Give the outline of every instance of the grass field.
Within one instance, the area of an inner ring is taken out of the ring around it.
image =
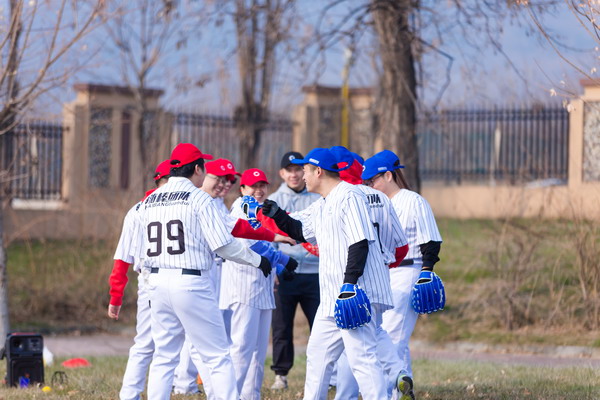
[[[560,368],[517,366],[503,364],[417,360],[414,365],[417,398],[447,400],[482,399],[496,400],[501,399],[574,400],[600,400],[600,371],[589,368]],[[67,370],[68,384],[61,386],[51,384],[52,374],[61,368],[46,368],[46,383],[52,386],[52,392],[44,393],[40,388],[20,389],[0,388],[0,399],[12,400],[31,399],[75,399],[80,400],[117,399],[126,360],[125,357],[90,358],[92,367]],[[263,399],[284,400],[301,399],[303,390],[305,359],[299,356],[289,376],[290,388],[282,392],[276,392],[263,388]],[[172,398],[179,400],[194,398],[204,399],[203,394],[192,397],[179,395]],[[265,383],[266,388],[271,384],[272,375],[267,369]],[[5,366],[1,365],[0,373],[5,374]],[[329,398],[333,399],[335,393],[332,389]]]
[[[436,270],[445,282],[448,300],[444,312],[421,318],[414,333],[421,339],[435,342],[473,341],[497,344],[537,344],[591,346],[600,346],[600,226],[580,221],[515,220],[505,221],[439,219],[438,224],[444,240]],[[10,316],[13,330],[33,330],[42,333],[55,332],[109,330],[133,323],[135,315],[136,288],[135,273],[130,273],[130,283],[127,288],[120,320],[117,325],[105,317],[108,295],[107,279],[112,267],[113,242],[82,240],[72,241],[38,241],[13,243],[7,248]]]

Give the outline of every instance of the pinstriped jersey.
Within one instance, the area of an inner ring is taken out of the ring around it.
[[[134,264],[135,261],[134,269],[139,271],[138,264],[139,264],[133,256],[132,245],[134,241],[135,227],[136,219],[141,202],[137,202],[127,213],[124,219],[121,234],[119,240],[113,259],[118,260],[122,260],[130,264]]]
[[[383,255],[385,264],[389,264],[395,262],[395,248],[406,245],[408,242],[396,213],[388,197],[382,192],[365,185],[356,185],[366,196],[369,208],[371,220],[372,220],[376,231],[380,250]]]
[[[222,266],[222,281],[219,302],[220,309],[227,309],[231,305],[235,303],[241,303],[259,309],[275,309],[275,301],[273,292],[275,272],[265,278],[261,270],[252,266],[239,264],[231,261],[225,261]],[[241,208],[241,196],[232,204],[231,213],[232,219],[246,218]],[[241,241],[249,247],[257,241],[253,240],[243,239],[235,238]]]
[[[415,192],[405,189],[401,189],[397,194],[392,197],[391,201],[396,211],[407,238],[408,239],[409,249],[406,259],[418,259],[422,258],[422,254],[419,245],[424,244],[430,241],[442,241],[433,213],[429,204],[422,196]]]
[[[143,238],[136,252],[148,260],[149,267],[176,269],[181,268],[207,270],[211,268],[213,264],[215,250],[230,243],[234,239],[219,212],[213,198],[203,191],[195,187],[189,179],[181,177],[171,177],[167,183],[158,189],[144,200],[140,208],[140,227],[142,235],[137,235],[138,239]]]
[[[351,245],[366,239],[370,245],[363,275],[359,278],[358,283],[365,291],[371,303],[382,305],[384,310],[393,306],[391,292],[389,270],[384,262],[374,226],[371,220],[366,197],[361,189],[342,181],[324,198],[317,201],[304,211],[290,214],[302,222],[303,234],[307,240],[315,239],[319,246],[320,253],[319,264],[319,277],[321,306],[319,311],[325,316],[333,316],[336,299],[344,282],[344,275],[347,263],[348,250]]]

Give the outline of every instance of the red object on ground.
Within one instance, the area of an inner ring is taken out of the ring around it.
[[[87,360],[83,358],[71,358],[73,359],[65,360],[62,364],[62,366],[66,368],[74,368],[87,367],[91,366],[91,363]]]

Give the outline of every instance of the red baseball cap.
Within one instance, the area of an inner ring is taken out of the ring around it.
[[[206,172],[215,175],[219,176],[234,175],[242,175],[236,171],[234,165],[230,160],[224,159],[216,159],[216,160],[209,162],[205,164]]]
[[[168,159],[159,164],[156,168],[154,178],[155,181],[160,179],[164,177],[168,177],[170,175],[171,165],[171,161],[172,160]]]
[[[205,159],[209,160],[213,159],[213,156],[208,154],[204,154],[194,145],[190,143],[179,143],[173,150],[170,158],[172,167],[180,167],[201,159]]]
[[[269,184],[265,173],[261,170],[256,168],[245,170],[241,176],[241,180],[240,184],[243,185],[251,186],[257,183],[262,181]]]

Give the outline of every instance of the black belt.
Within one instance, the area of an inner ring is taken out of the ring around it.
[[[181,274],[184,275],[194,275],[201,276],[201,270],[193,269],[181,269]],[[152,267],[150,270],[151,273],[157,273],[159,272],[159,268],[157,267]]]
[[[399,266],[407,266],[415,264],[414,259],[405,259],[400,262]]]

